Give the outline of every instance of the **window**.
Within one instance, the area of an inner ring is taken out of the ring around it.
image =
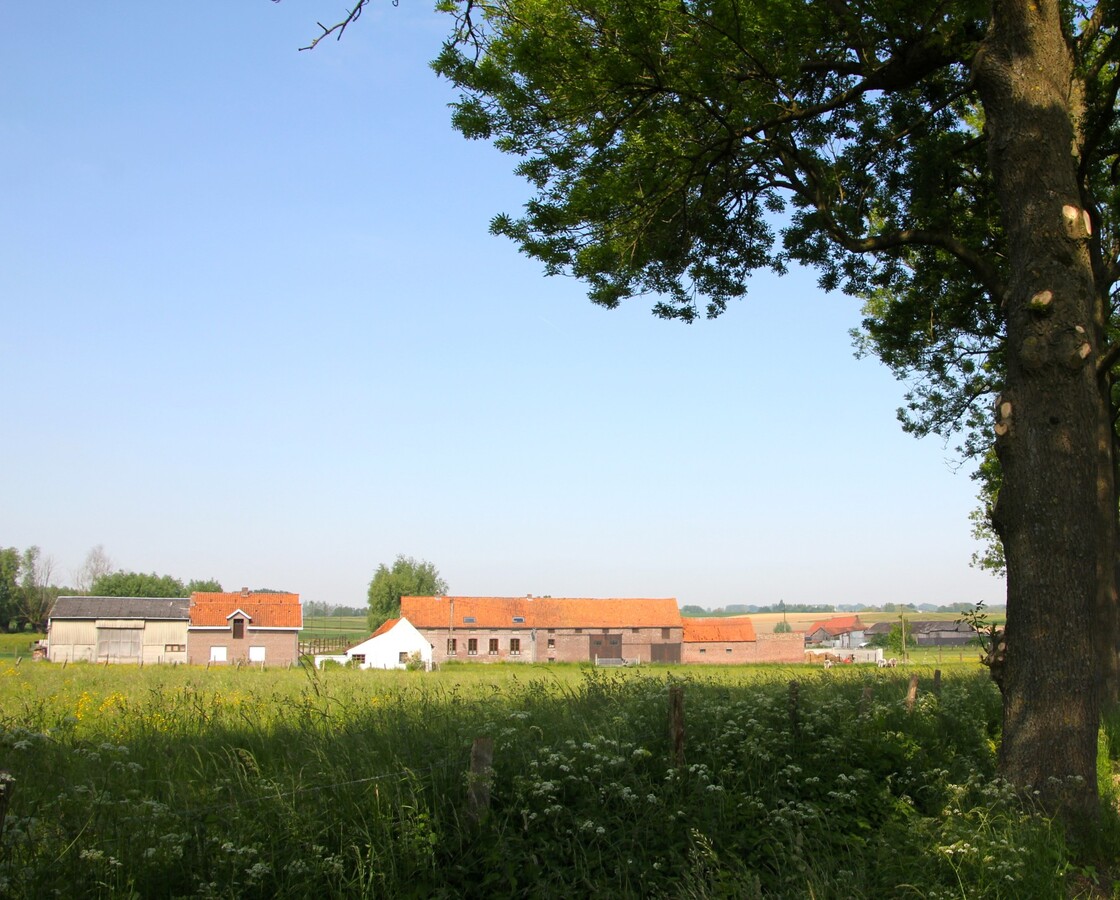
[[[244,639],[245,620],[239,617],[233,619],[232,628],[232,635],[234,639]]]
[[[733,648],[729,647],[727,647],[725,652],[730,654],[731,653],[733,652]]]
[[[165,644],[165,653],[180,652],[185,652],[186,648],[184,644]]]
[[[353,654],[349,659],[359,666],[364,666],[366,661],[366,654]]]
[[[210,651],[210,662],[219,662],[223,663],[227,661],[227,648],[224,646],[211,646]]]
[[[449,638],[447,642],[447,651],[448,655],[453,655],[457,653],[457,639],[453,638]]]
[[[499,643],[497,638],[490,638],[489,641],[489,655],[497,655],[499,651],[498,647],[498,643]]]
[[[575,628],[574,631],[576,633],[583,633],[583,629],[581,628]]]
[[[555,649],[555,638],[548,638],[547,645],[548,649]]]
[[[514,624],[520,624],[525,622],[524,616],[513,616],[512,620]]]
[[[463,621],[464,624],[474,624],[476,621],[476,617],[472,616],[464,616]]]
[[[661,636],[663,640],[670,639],[670,628],[664,626],[661,630]]]
[[[510,647],[509,649],[510,655],[520,655],[520,638],[510,638]]]
[[[610,630],[608,628],[604,628],[600,631],[604,634],[609,634]]]
[[[636,627],[631,628],[632,633],[638,633],[640,632],[640,628]]]
[[[139,659],[141,654],[143,629],[135,628],[97,628],[97,656],[101,659],[109,658],[120,659]]]
[[[699,651],[700,654],[705,654],[706,652],[706,648],[700,648]]]
[[[263,646],[250,646],[249,651],[249,661],[262,663],[265,662],[266,654],[266,648]]]
[[[478,642],[476,638],[468,638],[468,655],[472,656],[477,655],[478,651]]]
[[[408,660],[408,655],[407,651],[400,651],[398,657],[398,664],[407,664]]]

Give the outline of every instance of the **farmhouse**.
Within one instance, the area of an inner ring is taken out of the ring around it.
[[[805,633],[805,642],[825,646],[849,648],[858,647],[864,640],[865,627],[857,615],[835,617],[814,623]]]
[[[682,663],[730,664],[768,662],[781,662],[798,663],[804,660],[804,634],[799,632],[777,633],[756,633],[749,616],[711,618],[683,618]]]
[[[188,659],[188,599],[65,596],[57,598],[48,622],[47,659],[56,662],[93,661],[119,663],[185,663]]]
[[[405,617],[387,620],[369,637],[345,650],[342,654],[315,656],[316,666],[321,666],[323,661],[330,660],[345,664],[352,662],[361,668],[391,669],[405,668],[409,660],[416,655],[424,664],[425,668],[430,668],[432,660],[432,645]]]
[[[401,597],[401,615],[416,627],[433,648],[433,662],[437,664],[451,660],[489,662],[578,662],[585,661],[680,662],[683,625],[676,599],[606,599],[531,597],[510,598],[430,596],[426,597]]]
[[[259,664],[283,665],[298,661],[298,634],[302,624],[302,609],[298,594],[249,591],[246,587],[240,592],[204,592],[192,594],[189,603],[189,627],[188,631],[189,661],[194,664],[247,662]]]

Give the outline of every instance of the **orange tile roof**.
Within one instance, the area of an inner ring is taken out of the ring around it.
[[[857,615],[835,617],[815,623],[807,630],[810,634],[822,628],[831,635],[835,635],[856,630],[863,630],[864,626]]]
[[[484,597],[401,597],[401,615],[418,628],[439,628],[472,626],[482,628],[511,628],[517,626],[533,628],[572,628],[681,627],[681,618],[676,599],[612,598],[607,599],[522,597],[510,598]],[[523,618],[523,622],[514,622],[515,617]],[[464,622],[470,616],[474,622]]]
[[[230,625],[229,618],[238,608],[246,614],[249,627],[302,628],[302,610],[298,594],[242,591],[238,592],[197,592],[192,594],[189,609],[190,625],[197,627],[220,627]]]
[[[725,643],[751,641],[756,641],[756,636],[752,621],[746,617],[720,617],[716,618],[682,618],[684,627],[683,638],[684,643],[698,643],[702,642]]]
[[[368,640],[381,635],[392,629],[400,620],[399,618],[393,618],[387,620],[372,633],[366,640]]]

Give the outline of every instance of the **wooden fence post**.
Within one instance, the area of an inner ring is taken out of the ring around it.
[[[682,767],[685,763],[684,695],[682,686],[674,685],[669,688],[669,715],[670,749],[671,763],[677,767]]]
[[[917,674],[913,674],[910,679],[906,700],[906,706],[908,711],[912,711],[917,697],[919,679]]]
[[[863,686],[859,707],[859,717],[862,718],[868,714],[873,694],[873,685],[869,683]]]
[[[935,696],[940,697],[941,689],[941,669],[936,669],[933,674],[933,679],[932,690]]]
[[[489,737],[475,738],[471,748],[470,769],[468,780],[467,815],[470,821],[476,824],[482,821],[488,811],[490,803],[490,790],[492,775],[493,747],[493,739]]]

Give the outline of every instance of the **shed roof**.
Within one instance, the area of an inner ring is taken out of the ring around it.
[[[230,624],[229,618],[239,609],[246,615],[249,625],[260,628],[302,628],[302,609],[298,594],[286,593],[254,592],[248,590],[239,592],[195,592],[190,599],[190,624],[195,627],[222,627]]]
[[[720,643],[753,642],[757,640],[752,621],[746,617],[718,617],[714,618],[682,618],[684,628],[683,633],[683,643],[700,643],[705,642]]]
[[[512,628],[517,626],[539,628],[576,628],[681,627],[682,621],[677,601],[673,598],[650,599],[642,598],[552,598],[518,597],[514,598],[429,596],[425,597],[401,597],[401,614],[418,628],[476,627],[481,628]]]
[[[827,633],[834,636],[845,633],[863,630],[864,626],[857,615],[836,616],[829,619],[816,622],[807,630],[810,634],[822,629]]]
[[[50,619],[107,619],[112,618],[174,620],[188,620],[189,598],[98,597],[90,596],[62,596],[56,600],[50,615]]]

